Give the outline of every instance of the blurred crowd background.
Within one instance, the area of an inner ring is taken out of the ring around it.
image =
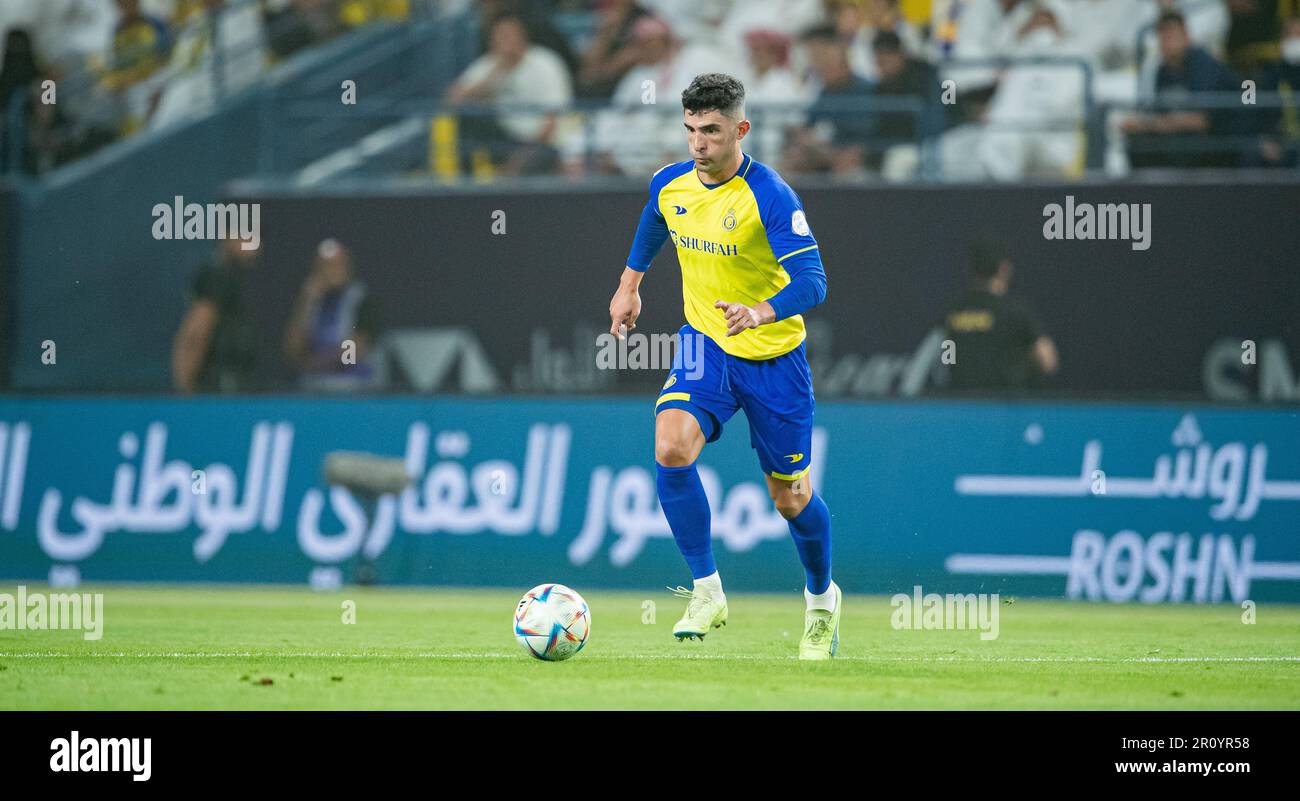
[[[751,152],[787,172],[826,174],[840,180],[1077,178],[1089,173],[1120,175],[1143,168],[1295,167],[1300,130],[1294,92],[1300,78],[1300,0],[421,0],[6,0],[0,7],[0,104],[4,109],[2,169],[40,174],[114,141],[209,112],[219,100],[253,84],[279,61],[359,27],[433,19],[456,32],[453,53],[440,53],[439,69],[405,87],[398,97],[425,116],[421,147],[392,147],[383,170],[449,179],[503,175],[640,176],[682,156],[677,97],[694,74],[727,71],[745,82],[755,129]],[[47,79],[58,89],[58,103],[42,101]],[[298,119],[304,130],[321,121],[309,116]],[[424,46],[447,49],[448,41],[430,39]]]

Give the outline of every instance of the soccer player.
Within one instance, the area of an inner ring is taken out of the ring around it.
[[[808,481],[814,402],[811,374],[805,351],[802,313],[823,301],[827,283],[818,248],[797,195],[774,170],[741,151],[741,143],[752,127],[744,113],[744,87],[733,77],[712,72],[697,76],[682,94],[683,118],[692,159],[663,167],[651,177],[649,194],[619,286],[610,303],[611,333],[621,338],[634,327],[641,308],[639,285],[659,248],[671,236],[681,265],[686,324],[680,329],[675,364],[656,402],[655,450],[658,496],[678,546],[693,574],[693,590],[678,587],[677,594],[690,599],[684,616],[673,627],[678,639],[701,637],[727,621],[728,607],[711,548],[710,508],[695,463],[705,443],[717,440],[726,421],[743,408],[771,497],[787,521],[806,574],[806,617],[799,658],[825,661],[837,652],[841,592],[831,579],[831,525],[829,509]]]

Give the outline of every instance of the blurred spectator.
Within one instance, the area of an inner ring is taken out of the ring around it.
[[[1034,63],[1014,63],[1002,75],[984,116],[985,130],[979,144],[979,160],[986,174],[996,180],[1011,181],[1032,177],[1057,179],[1078,177],[1082,174],[1084,153],[1081,132],[1085,115],[1086,75],[1073,64]],[[1057,12],[1045,6],[1034,9],[1009,45],[1011,54],[1022,59],[1046,58],[1065,54],[1067,43],[1064,28]]]
[[[201,5],[191,6],[178,25],[179,30],[166,75],[167,83],[150,121],[150,126],[159,127],[209,112],[221,98],[237,93],[249,87],[262,75],[267,63],[266,39],[262,11],[256,3],[231,3],[226,0],[202,0]]]
[[[1219,59],[1224,55],[1231,22],[1226,0],[1155,0],[1144,5],[1140,19],[1145,33],[1142,38],[1139,91],[1143,98],[1154,97],[1156,77],[1161,61],[1161,49],[1159,44],[1158,23],[1162,15],[1169,11],[1181,13],[1191,43]]]
[[[728,63],[719,64],[718,68],[728,74],[737,75],[734,65],[744,58],[747,38],[752,31],[762,30],[792,32],[802,31],[827,22],[823,0],[744,0],[744,2],[727,2],[728,7],[710,32],[708,28],[698,34],[687,36],[679,29],[677,33],[693,42],[711,42]],[[679,18],[661,14],[664,19],[670,20],[676,30]]]
[[[686,153],[680,95],[696,75],[720,69],[717,55],[703,42],[682,44],[667,23],[656,17],[646,16],[637,22],[632,33],[637,64],[625,74],[611,98],[611,109],[596,113],[593,124],[593,171],[645,176],[667,163],[681,160]],[[569,136],[565,147],[566,169],[572,176],[577,161],[583,154],[581,135]]]
[[[931,117],[931,105],[938,96],[938,85],[935,70],[926,62],[910,57],[905,53],[900,36],[892,30],[881,30],[876,35],[873,45],[876,81],[872,91],[877,97],[914,99],[922,104],[923,110],[920,115],[907,111],[882,111],[877,114],[876,143],[870,148],[868,163],[874,169],[880,169],[892,178],[909,178],[919,163],[919,140]],[[889,169],[882,169],[887,161]]]
[[[227,239],[221,243],[215,260],[199,270],[194,281],[192,302],[179,327],[173,344],[172,373],[175,388],[179,393],[210,392],[232,393],[246,391],[251,388],[256,361],[257,339],[245,302],[246,271],[253,268],[257,262],[258,250],[244,250],[240,239]]]
[[[1292,16],[1282,23],[1278,50],[1281,58],[1263,66],[1258,88],[1260,93],[1277,93],[1281,98],[1281,108],[1259,107],[1259,140],[1255,151],[1248,156],[1247,163],[1253,166],[1284,167],[1296,167],[1300,161],[1300,50],[1300,16]]]
[[[453,106],[465,104],[490,104],[498,107],[495,117],[474,114],[462,115],[461,131],[471,148],[486,149],[501,172],[510,175],[525,175],[551,172],[557,163],[558,155],[554,145],[558,118],[554,112],[520,111],[517,106],[534,106],[559,111],[572,102],[571,79],[563,61],[553,52],[529,42],[527,30],[521,17],[507,15],[496,18],[492,25],[490,50],[472,63],[456,81],[447,94],[447,102]]]
[[[5,36],[2,61],[0,59],[0,107],[7,107],[15,94],[27,94],[35,87],[41,74],[30,34],[24,29],[10,29]]]
[[[29,34],[25,30],[11,29],[5,36],[3,60],[0,64],[0,173],[21,169],[28,170],[29,148],[29,127],[33,108],[32,94],[39,91],[40,70]]]
[[[642,4],[658,18],[670,24],[676,41],[683,45],[701,42],[720,44],[720,33],[724,28],[724,21],[732,11],[756,10],[761,12],[770,5],[771,0],[748,0],[738,3],[733,0],[642,0]],[[744,31],[727,26],[725,30],[729,41],[723,46],[730,54],[739,45]]]
[[[30,35],[23,29],[12,29],[5,35],[3,60],[0,64],[0,173],[21,172],[31,175],[43,173],[103,143],[110,136],[90,126],[79,128],[71,121],[61,105],[45,101],[44,81],[59,79],[58,70],[44,67],[38,60]]]
[[[141,13],[139,0],[115,0],[120,14],[113,38],[111,54],[105,81],[108,87],[115,90],[122,90],[146,79],[166,63],[170,50],[170,39],[166,24],[162,19]]]
[[[900,51],[905,55],[920,55],[922,47],[921,35],[902,17],[898,0],[827,0],[827,12],[839,33],[848,40],[850,65],[855,74],[874,82],[879,76],[874,46],[879,33],[888,32],[895,34],[900,42]]]
[[[549,51],[560,57],[569,75],[577,74],[582,66],[573,52],[568,40],[550,21],[546,15],[537,10],[537,5],[527,0],[477,0],[480,34],[480,53],[490,51],[493,22],[503,16],[514,17],[521,21],[526,30],[528,41]]]
[[[1156,80],[1156,112],[1133,114],[1121,124],[1128,137],[1130,160],[1134,167],[1194,167],[1230,166],[1237,161],[1237,147],[1218,138],[1232,134],[1237,118],[1227,109],[1195,108],[1197,94],[1240,91],[1236,81],[1228,68],[1204,50],[1191,44],[1184,16],[1176,11],[1165,11],[1157,22],[1161,61]]]
[[[1008,297],[1009,284],[1013,273],[1013,264],[1003,244],[981,240],[971,246],[970,284],[945,316],[946,337],[954,344],[954,360],[949,366],[949,389],[956,391],[1001,391],[1030,389],[1040,384],[1043,377],[1055,373],[1058,368],[1058,356],[1053,340],[1045,334],[1036,315],[1027,303]]]
[[[161,89],[155,81],[149,81],[168,61],[171,46],[169,33],[164,20],[141,13],[139,0],[117,0],[120,17],[114,33],[107,72],[104,77],[104,87],[122,96],[125,102],[126,114],[122,132],[128,134],[140,128],[148,118],[159,98]]]
[[[1143,17],[1152,5],[1151,0],[1078,0],[1068,21],[1072,49],[1087,59],[1095,71],[1125,70],[1131,83],[1131,70],[1135,63],[1138,32],[1145,23]]]
[[[1222,57],[1227,51],[1227,44],[1231,28],[1231,17],[1228,6],[1231,0],[1156,0],[1154,7],[1147,12],[1146,19],[1153,28],[1157,27],[1160,17],[1166,12],[1178,12],[1183,16],[1186,28],[1193,43],[1203,48],[1216,57]]]
[[[1152,0],[1076,0],[1068,20],[1067,40],[1062,55],[1076,56],[1085,60],[1093,72],[1092,91],[1096,102],[1128,106],[1135,104],[1139,98],[1138,83],[1133,74],[1137,63],[1139,33],[1148,24],[1146,15],[1154,10]]]
[[[376,372],[372,358],[377,335],[378,321],[375,305],[364,284],[357,279],[350,252],[336,240],[326,239],[319,244],[313,267],[301,289],[283,341],[285,355],[299,371],[301,388],[308,391],[351,390],[375,387]]]
[[[986,60],[1006,58],[1012,54],[1016,40],[1039,6],[1035,0],[970,0],[960,5],[954,21],[957,27],[955,39],[950,51],[952,57],[961,60]],[[956,81],[959,92],[964,93],[988,89],[997,81],[998,69],[994,66],[975,65],[946,68],[942,77]]]
[[[1280,30],[1280,6],[1283,2],[1290,8],[1292,0],[1237,0],[1226,0],[1231,22],[1226,45],[1228,60],[1234,70],[1243,74],[1253,74],[1259,65],[1275,62],[1279,56],[1277,47]]]
[[[849,64],[847,44],[833,26],[826,25],[809,30],[803,37],[814,73],[819,83],[819,92],[811,108],[807,126],[795,131],[787,141],[783,157],[784,169],[793,172],[832,172],[839,177],[861,173],[865,167],[868,143],[875,131],[872,113],[868,110],[871,87],[867,81],[853,73]]]
[[[311,44],[329,39],[344,30],[344,23],[335,12],[335,0],[269,0],[266,4],[265,19],[269,48],[276,58],[282,59]]]
[[[747,34],[746,39],[752,76],[746,86],[746,109],[754,127],[749,135],[755,142],[753,155],[761,161],[775,164],[779,157],[786,130],[803,124],[804,111],[813,96],[789,67],[789,55],[792,42],[785,34],[774,30],[754,29]]]
[[[598,98],[609,98],[624,75],[637,63],[638,53],[633,40],[633,30],[636,23],[649,13],[634,0],[610,0],[601,12],[600,23],[592,43],[582,58],[582,67],[578,81],[578,94],[583,97]]]
[[[102,58],[107,44],[111,39],[117,13],[114,3],[109,0],[0,0],[0,34],[17,27],[30,32],[36,51],[42,55],[44,64],[57,65],[67,68],[82,64],[90,57]]]

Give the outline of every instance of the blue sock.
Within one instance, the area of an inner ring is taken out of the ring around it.
[[[798,554],[806,572],[806,584],[808,591],[814,594],[822,594],[828,590],[831,580],[831,520],[828,508],[819,495],[814,495],[801,513],[788,521]]]
[[[657,464],[657,484],[659,500],[672,531],[675,540],[690,569],[694,579],[704,578],[717,571],[711,548],[711,521],[709,505],[696,465],[692,464],[679,467],[667,467]]]

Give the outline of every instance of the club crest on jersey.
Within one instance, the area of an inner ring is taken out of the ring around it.
[[[728,210],[728,211],[722,222],[722,226],[725,230],[730,231],[734,229],[736,225],[736,214],[734,208]]]

